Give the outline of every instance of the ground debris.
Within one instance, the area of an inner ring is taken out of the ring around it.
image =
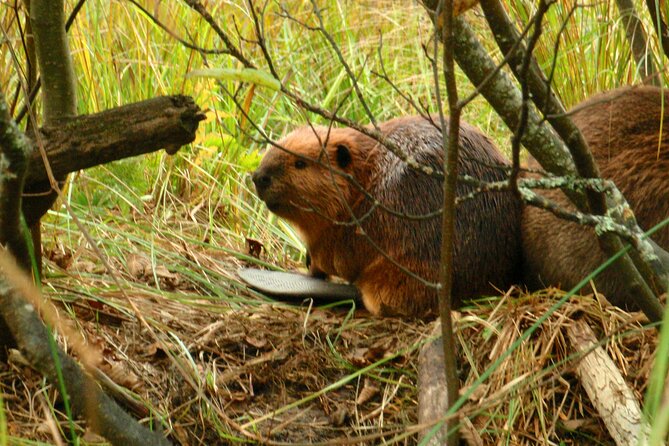
[[[154,289],[143,276],[124,283],[125,290],[117,289],[106,272],[83,277],[76,270],[49,280],[49,296],[74,315],[87,315],[77,321],[90,343],[105,354],[104,370],[116,384],[135,394],[138,401],[163,420],[163,428],[176,444],[203,445],[228,443],[304,444],[320,442],[374,444],[390,441],[401,444],[417,443],[417,354],[430,335],[431,325],[427,322],[374,317],[346,305],[333,309],[270,303],[238,282],[232,272],[243,263],[229,258],[216,258],[190,247],[188,256],[221,280],[221,295],[215,296],[202,285],[189,282],[185,274],[175,288]],[[583,444],[591,440],[610,445],[612,441],[576,378],[564,327],[576,318],[585,321],[597,336],[640,402],[646,387],[656,343],[655,331],[641,328],[642,315],[625,312],[589,297],[571,299],[543,323],[492,375],[469,396],[460,415],[472,444]],[[518,338],[564,294],[556,290],[528,296],[521,293],[480,302],[455,313],[459,353],[459,373],[463,392],[472,387],[487,367],[504,355]],[[45,386],[40,377],[18,361],[0,366],[0,381],[11,435],[51,442],[43,411],[32,407],[37,394],[44,396],[63,432],[69,428],[57,390]],[[129,298],[137,308],[142,321],[127,302]],[[127,274],[126,265],[117,263],[120,273]]]

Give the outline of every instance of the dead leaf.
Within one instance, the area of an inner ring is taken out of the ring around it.
[[[22,367],[32,367],[31,365],[23,355],[18,349],[13,349],[13,348],[9,350],[8,361],[10,363]]]
[[[174,346],[170,344],[163,344],[156,342],[147,346],[145,350],[145,355],[150,357],[154,357],[156,359],[164,359],[168,357],[168,352],[165,348],[173,350]]]
[[[121,386],[134,391],[141,388],[141,382],[137,375],[131,370],[124,363],[116,361],[108,361],[100,367],[109,378],[116,383]]]
[[[267,346],[267,340],[263,338],[264,339],[258,339],[251,336],[245,336],[245,341],[250,345],[258,349],[261,349]]]
[[[49,422],[44,421],[37,426],[36,431],[38,433],[42,435],[49,435],[53,432],[52,431],[48,423]]]
[[[99,443],[101,444],[105,442],[105,439],[88,428],[82,437],[82,440],[86,441],[84,442],[86,443],[92,443],[94,444]]]
[[[166,267],[162,265],[158,265],[155,269],[155,274],[159,279],[161,283],[164,287],[173,289],[177,287],[180,283],[180,278],[178,274],[169,271]]]
[[[379,393],[380,389],[378,385],[373,381],[367,378],[366,378],[364,382],[363,387],[360,391],[356,400],[356,405],[361,405],[365,403],[370,400]]]
[[[251,84],[248,92],[244,100],[243,107],[244,113],[240,113],[240,128],[244,129],[246,126],[246,122],[247,118],[246,118],[249,114],[250,107],[251,107],[254,96],[255,90],[255,84]]]
[[[356,348],[352,353],[347,356],[347,358],[354,366],[363,367],[392,355],[395,355],[397,351],[396,340],[392,339],[382,339],[371,346],[362,348]],[[394,362],[403,358],[399,357],[392,362]]]
[[[571,431],[575,431],[580,430],[587,422],[588,424],[588,420],[582,419],[572,419],[574,420],[569,420],[563,421],[562,425],[566,430]]]
[[[479,402],[488,394],[490,387],[488,384],[479,384],[474,390],[469,397],[469,400],[473,402]],[[468,391],[468,388],[460,388],[459,394],[462,395]]]
[[[47,255],[49,260],[55,263],[59,267],[65,270],[69,268],[72,263],[73,257],[71,250],[65,250],[60,248],[56,248],[56,249],[49,251]]]
[[[353,365],[359,367],[363,367],[370,364],[366,358],[369,348],[357,348],[351,354],[347,356],[348,361]]]
[[[338,408],[333,412],[329,415],[330,423],[335,427],[342,427],[350,417],[349,410],[343,406]]]
[[[73,263],[73,264],[71,268],[76,271],[82,273],[90,273],[88,274],[95,272],[96,268],[96,264],[90,261],[84,260],[78,260]]]
[[[130,254],[126,261],[126,267],[129,274],[133,277],[140,279],[150,274],[151,270],[151,264],[149,260],[145,257],[140,255],[134,254]]]
[[[158,265],[155,269],[155,274],[160,278],[173,278],[177,277],[177,274],[175,273],[170,272],[166,267],[162,265]]]
[[[188,444],[190,440],[190,438],[188,434],[188,430],[184,428],[181,424],[175,423],[174,423],[172,427],[173,427],[173,432],[181,444]]]
[[[264,245],[258,240],[246,237],[247,250],[248,254],[252,257],[259,259],[263,249],[264,249]]]
[[[479,432],[480,430],[475,427],[469,418],[465,417],[461,417],[461,426],[460,430],[461,436],[466,442],[470,446],[484,446],[484,443]]]

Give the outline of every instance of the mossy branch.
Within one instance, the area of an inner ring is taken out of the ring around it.
[[[34,31],[35,45],[42,80],[44,100],[44,120],[46,124],[55,124],[58,120],[76,116],[76,92],[74,71],[66,35],[63,0],[31,0],[30,9],[30,22]]]
[[[526,129],[521,138],[522,143],[547,171],[564,177],[577,173],[586,178],[598,178],[599,172],[579,130],[564,113],[549,114],[560,136],[545,125],[544,121],[535,108],[528,108]],[[455,57],[460,67],[497,112],[511,130],[518,128],[523,102],[521,93],[506,73],[497,69],[497,65],[492,59],[466,21],[458,17],[453,23],[455,40]],[[663,312],[662,307],[645,280],[636,268],[629,256],[625,255],[615,264],[619,272],[625,277],[632,295],[638,296],[638,304],[651,321],[661,319]],[[528,85],[534,101],[545,109],[559,111],[564,109],[552,95],[537,65],[533,61],[528,71]],[[503,51],[515,46],[517,40],[517,31],[504,22],[502,14],[494,18],[488,17]],[[604,214],[606,210],[605,198],[600,194],[589,192],[587,203],[576,195],[569,196],[580,208],[587,212],[588,206],[597,214]],[[623,249],[623,245],[615,235],[606,231],[600,238],[602,249],[610,256]],[[522,64],[524,51],[518,51],[516,64],[512,61],[509,65],[515,70]],[[437,1],[432,0],[423,2],[428,9],[433,11]],[[487,5],[500,9],[497,1],[489,0]],[[650,268],[644,267],[644,271],[650,276]]]
[[[48,125],[55,125],[59,120],[73,117],[77,115],[76,100],[76,83],[67,37],[64,13],[64,0],[29,0],[30,25],[33,32],[35,52],[39,66],[43,97],[43,124]],[[39,216],[35,222],[29,222],[32,234],[38,270],[41,270],[41,231],[39,219],[53,204],[58,197],[59,187],[58,182],[65,178],[56,178],[50,175],[48,183],[35,188],[31,185],[27,190],[32,196],[26,197],[25,203],[31,202],[30,207],[39,210]],[[38,123],[36,117],[31,114],[29,127],[37,129]],[[30,95],[27,91],[27,101],[32,102]],[[40,151],[45,156],[41,146]]]
[[[558,134],[574,160],[576,172],[583,178],[596,178],[600,176],[599,170],[582,134],[567,114],[563,106],[551,91],[551,86],[532,56],[527,73],[521,73],[520,69],[527,54],[526,46],[519,42],[520,38],[514,24],[509,18],[499,0],[482,0],[481,5],[500,49],[509,57],[509,66],[518,80],[528,87],[534,102],[542,111],[548,121]],[[643,248],[638,252],[642,261],[635,262],[626,254],[613,267],[626,278],[626,282],[637,291],[637,298],[641,308],[651,320],[659,320],[662,316],[662,308],[648,283],[664,284],[655,273],[655,269],[649,266],[659,260],[647,242],[642,242]],[[606,201],[603,194],[591,190],[587,192],[587,203],[574,194],[569,194],[570,199],[584,212],[590,211],[597,215],[604,215],[607,211]],[[612,256],[623,248],[622,242],[611,232],[600,232],[599,237],[600,247],[608,256]],[[548,171],[561,175],[565,173],[555,171],[545,165],[538,156],[540,149],[536,147],[525,145],[528,149]],[[661,291],[666,291],[662,285]]]

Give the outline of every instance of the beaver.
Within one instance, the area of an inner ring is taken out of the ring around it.
[[[649,229],[669,216],[669,110],[665,109],[669,103],[669,93],[656,87],[641,86],[618,88],[592,97],[574,107],[569,114],[582,133],[599,166],[602,177],[613,180],[632,208],[641,229]],[[531,289],[543,288],[547,285],[561,286],[569,290],[608,258],[600,249],[593,229],[559,219],[548,212],[528,205],[523,211],[522,224],[522,239],[524,263],[524,283]],[[596,288],[613,304],[632,309],[627,303],[631,301],[625,293],[625,283],[609,268],[595,279]],[[654,233],[652,239],[665,250],[669,250],[669,226]],[[540,191],[547,197],[570,209],[575,209],[561,191]],[[533,168],[539,168],[538,162],[531,158],[527,164]]]
[[[252,177],[259,196],[270,210],[294,226],[306,245],[311,261],[309,272],[315,276],[338,276],[357,286],[367,309],[374,315],[428,316],[437,310],[437,289],[427,284],[437,282],[441,239],[441,210],[443,203],[443,180],[412,168],[375,140],[354,129],[310,126],[296,129],[267,151]],[[465,299],[495,292],[495,287],[505,289],[518,281],[520,274],[520,225],[521,203],[510,191],[480,193],[459,204],[456,211],[453,270],[454,274],[453,294],[455,306]],[[417,161],[438,171],[443,171],[443,139],[441,130],[434,120],[422,117],[401,117],[379,124],[380,131]],[[459,172],[486,181],[503,181],[506,177],[507,161],[488,138],[474,127],[463,122],[461,126]],[[456,192],[460,197],[474,190],[473,186],[458,184]]]

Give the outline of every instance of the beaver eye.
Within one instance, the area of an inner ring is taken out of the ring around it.
[[[294,164],[295,168],[299,169],[303,169],[307,167],[307,162],[301,159],[297,159]]]

